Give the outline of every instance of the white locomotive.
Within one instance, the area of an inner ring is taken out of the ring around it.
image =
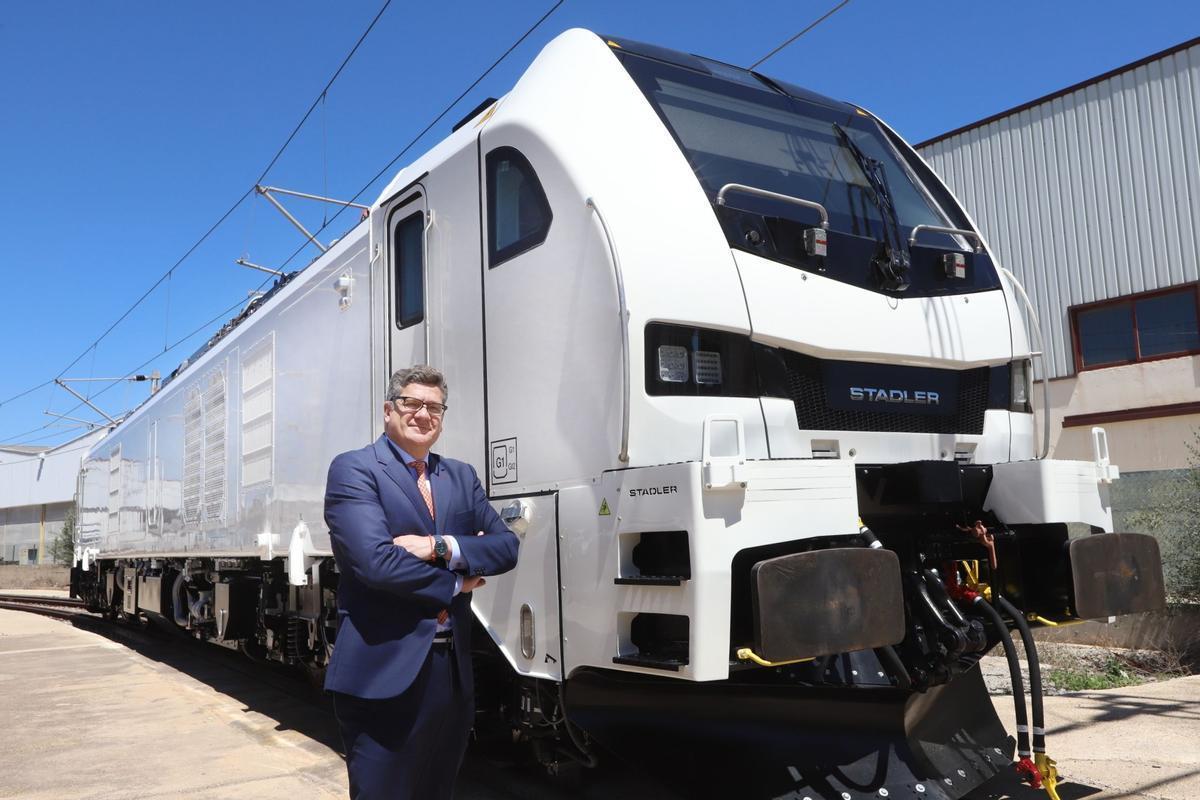
[[[476,593],[480,726],[519,729],[545,759],[590,760],[590,741],[661,764],[666,757],[710,796],[961,796],[1009,764],[1012,746],[985,699],[976,661],[1009,632],[978,607],[1003,595],[1031,618],[1058,622],[1141,610],[1161,603],[1161,572],[1153,540],[1111,532],[1106,453],[1094,463],[1038,459],[1031,386],[1033,352],[1014,283],[1003,275],[971,220],[916,153],[871,113],[737,67],[575,29],[552,40],[505,98],[486,104],[392,180],[362,223],[228,326],[90,452],[81,476],[76,592],[114,614],[146,616],[250,653],[321,668],[336,643],[336,571],[322,514],[324,476],[332,456],[378,437],[387,376],[396,368],[427,361],[446,372],[451,406],[438,451],[474,464],[498,510],[522,538],[519,567]]]

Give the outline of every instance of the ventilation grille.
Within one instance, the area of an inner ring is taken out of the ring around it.
[[[205,522],[220,522],[224,520],[226,479],[226,392],[224,371],[217,369],[207,375],[203,396],[204,416],[204,492],[203,497]]]
[[[198,525],[202,522],[221,523],[225,518],[227,413],[225,376],[223,369],[213,369],[199,383],[187,389],[184,408],[184,450],[183,513],[185,524]]]
[[[934,370],[926,368],[913,368],[914,375],[936,373],[949,379],[957,386],[956,413],[943,415],[882,411],[873,409],[853,410],[835,408],[828,404],[821,359],[788,352],[784,357],[788,393],[795,405],[798,425],[801,430],[862,431],[953,434],[982,434],[989,393],[989,369],[985,367],[962,371]]]
[[[273,337],[269,336],[248,352],[242,362],[241,384],[242,390],[241,467],[241,484],[243,488],[262,483],[269,483],[273,477],[273,408],[274,402]]]
[[[110,452],[109,465],[108,498],[108,528],[107,532],[111,535],[120,535],[120,511],[122,500],[123,481],[122,462],[122,449],[119,445]]]
[[[201,393],[199,387],[193,386],[187,389],[184,410],[183,515],[186,524],[199,524],[201,496],[203,484],[203,410]]]

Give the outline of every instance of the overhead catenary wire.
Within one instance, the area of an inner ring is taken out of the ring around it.
[[[830,17],[839,10],[849,3],[850,0],[843,0],[823,15],[768,53],[755,62],[746,69],[753,70],[766,61],[790,45],[795,41],[816,27]]]
[[[411,140],[358,191],[311,235],[314,239],[336,221],[339,216],[365,193],[385,174],[414,146],[495,69],[509,55],[544,23],[566,0],[559,0],[548,10],[478,77],[452,101],[419,133]],[[311,241],[307,240],[278,267],[283,270],[308,247]]]
[[[356,201],[389,170],[473,90],[501,63],[563,5],[566,0],[558,0],[466,88],[456,97],[419,133],[411,140],[352,197],[350,202]],[[129,374],[133,374],[168,352],[227,316],[242,305],[244,301],[240,300],[177,342],[130,370]],[[349,59],[391,1],[387,1],[337,72],[323,91],[327,91]],[[295,134],[295,129],[292,135],[255,183],[238,202],[239,205],[249,194],[254,192],[256,187],[261,181]],[[346,205],[341,207],[325,222],[317,230],[314,235],[318,235],[335,222],[342,213],[350,206]],[[298,248],[279,266],[280,270],[284,269],[309,246],[306,241]],[[296,131],[303,124],[321,99],[320,94],[298,125]],[[11,440],[47,429],[47,424],[10,438]],[[95,396],[99,396],[117,384],[114,383],[97,392]],[[77,359],[65,368],[63,372],[79,360],[88,351],[84,351]],[[266,278],[257,288],[261,289],[271,278]],[[234,209],[236,205],[217,224],[224,221]],[[169,271],[159,280],[159,284],[168,277]],[[71,408],[67,413],[75,411],[82,403]],[[34,389],[53,382],[52,378]],[[211,235],[214,226],[205,236]],[[192,249],[199,246],[199,241]]]
[[[455,107],[462,99],[474,89],[509,55],[545,22],[566,0],[558,0],[555,4],[547,11],[474,81],[461,93],[394,157],[381,169],[351,198],[351,202],[355,201],[364,193],[419,141]],[[330,223],[345,210],[344,206],[330,219]]]
[[[305,113],[259,175],[246,190],[195,243],[118,317],[102,334],[52,378],[18,394],[0,401],[1,407],[51,383],[65,374],[102,341],[135,310],[195,252],[255,191],[278,161],[330,89],[389,6],[393,0],[386,0],[323,88],[316,96]]]
[[[229,317],[234,311],[242,307],[245,301],[243,298],[224,309],[195,328],[190,332],[136,366],[125,375],[112,381],[109,385],[96,392],[92,399],[104,394],[119,383],[124,381],[167,353],[176,349],[208,329],[214,324]],[[48,429],[52,422],[7,438],[4,442],[0,442],[0,447],[15,444],[18,439]],[[78,403],[65,413],[72,413],[81,407],[84,403]],[[272,279],[268,278],[259,284],[256,290],[260,289]]]

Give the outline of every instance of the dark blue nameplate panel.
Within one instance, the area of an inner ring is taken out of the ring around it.
[[[955,371],[878,364],[827,361],[822,364],[827,404],[832,408],[850,411],[929,415],[940,416],[956,413],[960,373]]]

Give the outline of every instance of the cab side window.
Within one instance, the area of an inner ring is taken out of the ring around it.
[[[536,174],[526,158],[512,147],[501,147],[490,152],[486,157],[489,267],[493,267],[542,243],[548,234],[552,219],[551,209]]]
[[[424,316],[423,243],[424,213],[418,211],[393,222],[392,249],[395,295],[394,302],[395,324],[397,328],[404,328],[422,321]]]

